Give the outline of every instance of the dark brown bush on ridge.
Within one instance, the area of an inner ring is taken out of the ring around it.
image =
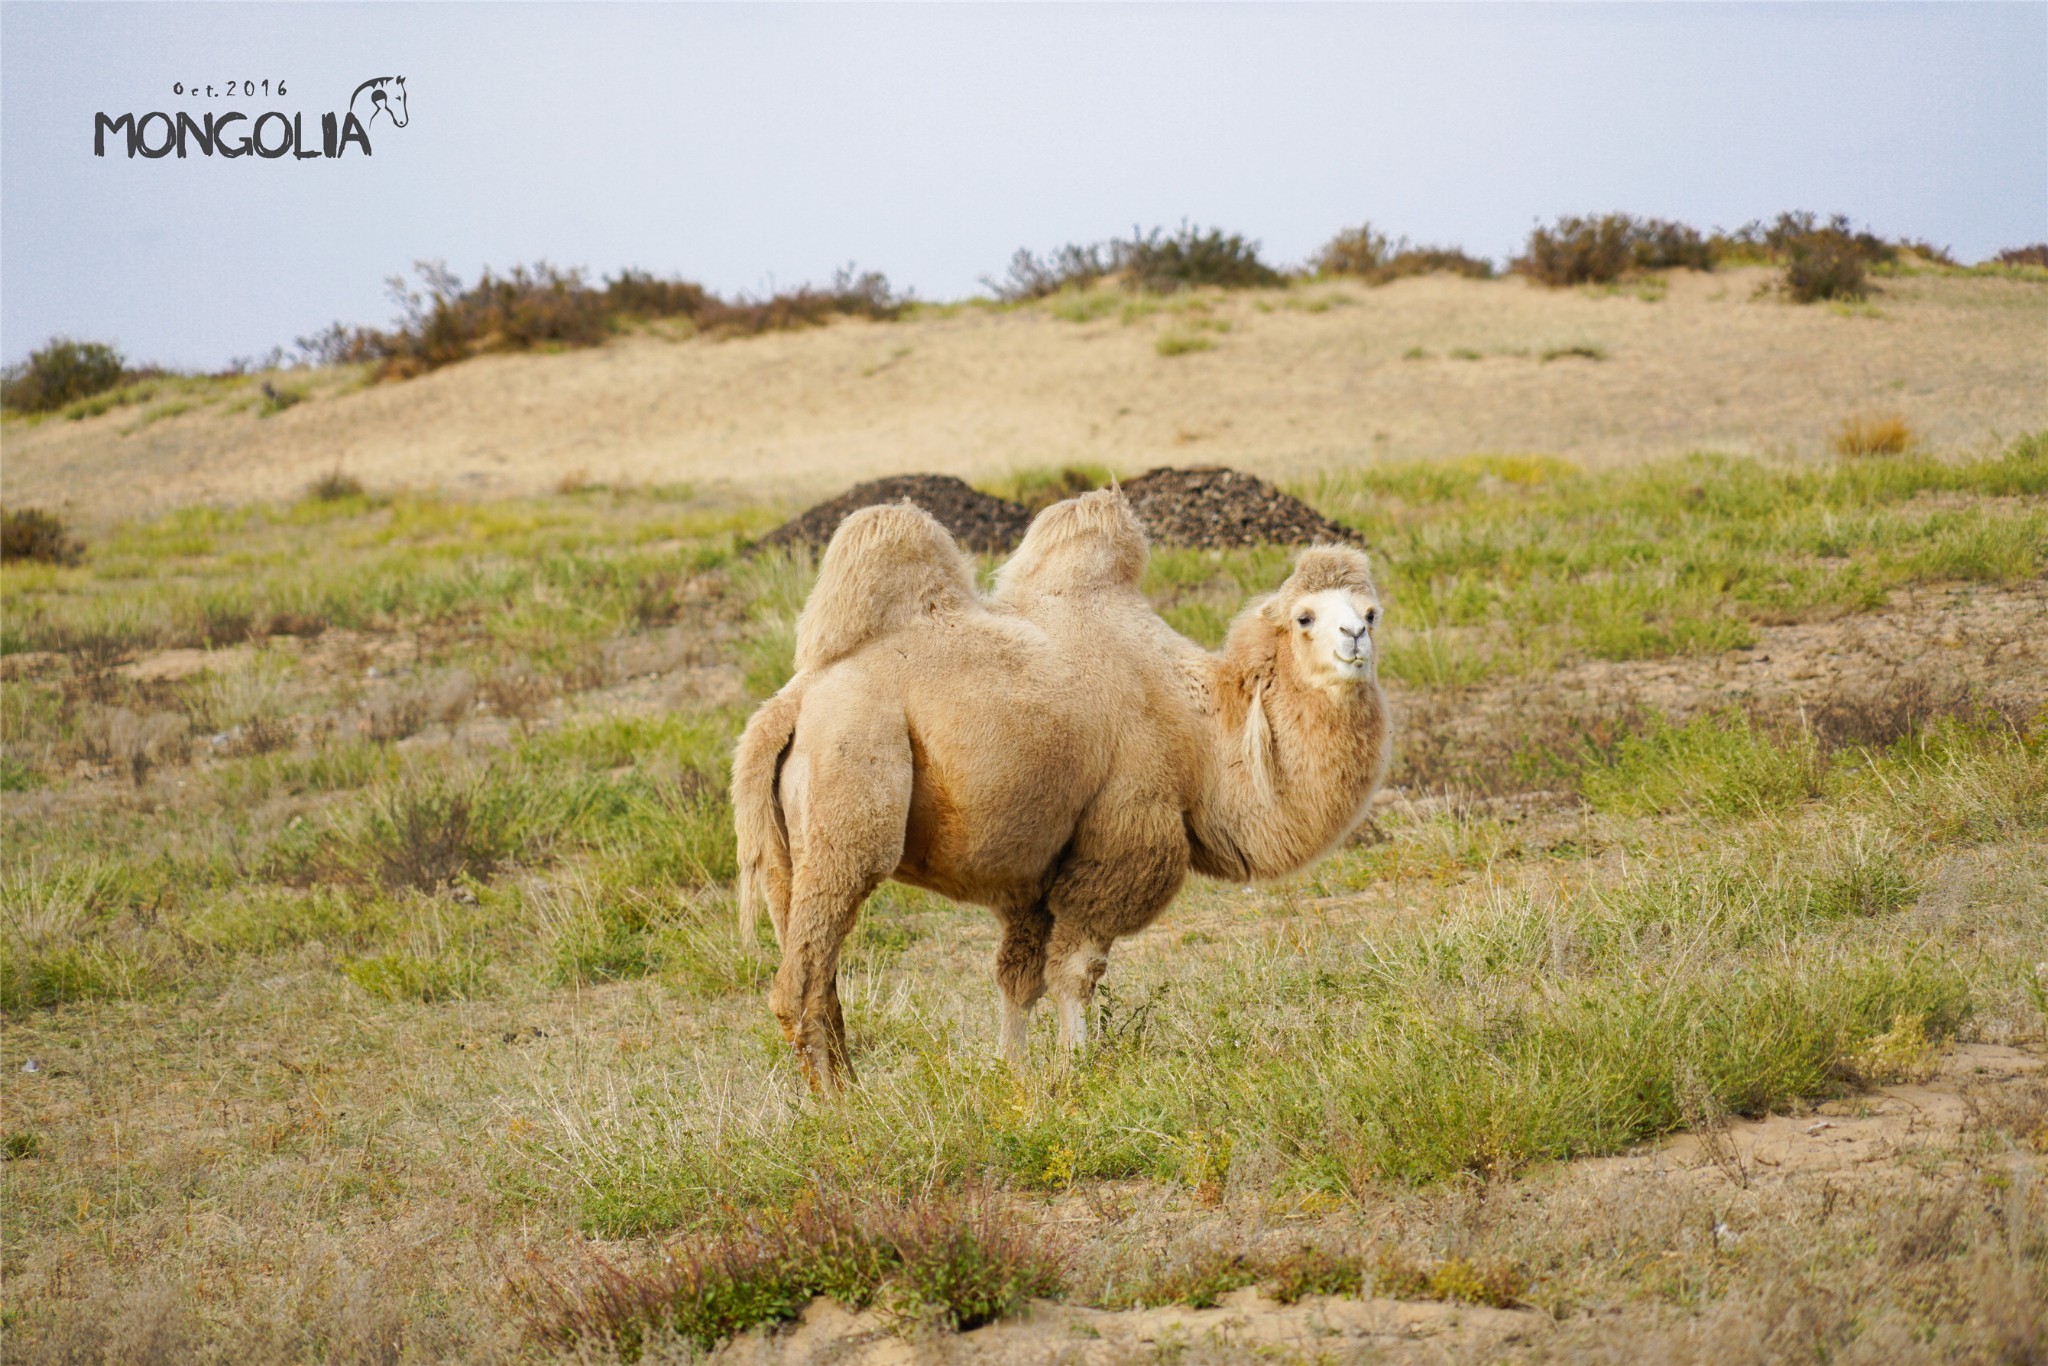
[[[1947,267],[1956,264],[1947,250],[1916,239],[1887,240],[1867,230],[1857,230],[1847,215],[1836,214],[1824,220],[1810,211],[1782,212],[1770,225],[1755,221],[1731,234],[1717,234],[1710,245],[1718,259],[1759,261],[1785,266],[1784,292],[1796,302],[1863,299],[1869,293],[1868,272],[1872,266],[1896,266],[1909,256]]]
[[[893,293],[884,275],[842,268],[827,288],[805,286],[764,299],[724,300],[697,284],[629,269],[597,288],[588,284],[581,269],[561,270],[544,262],[496,276],[488,268],[475,286],[467,286],[440,262],[416,262],[417,290],[395,275],[386,283],[402,314],[389,332],[335,323],[325,331],[296,340],[302,358],[320,364],[374,363],[379,378],[403,379],[486,352],[600,345],[625,321],[684,317],[712,336],[745,335],[820,324],[837,315],[886,320],[899,316],[908,300]]]
[[[663,279],[644,271],[629,268],[605,282],[604,298],[608,309],[616,317],[640,319],[695,318],[712,300],[713,296],[701,286],[689,281]]]
[[[1565,216],[1548,228],[1539,226],[1531,231],[1524,255],[1512,263],[1515,270],[1545,284],[1555,286],[1612,282],[1631,272],[1676,268],[1713,269],[1714,257],[1706,240],[1694,229],[1682,223],[1613,213],[1596,217]]]
[[[1259,243],[1220,229],[1199,230],[1185,223],[1171,236],[1156,228],[1149,234],[1134,233],[1131,241],[1118,244],[1122,249],[1120,264],[1134,288],[1152,292],[1170,292],[1203,285],[1237,288],[1273,286],[1284,282],[1281,274],[1258,258]]]
[[[1409,248],[1405,246],[1391,257],[1373,277],[1372,283],[1381,284],[1400,278],[1429,274],[1452,274],[1474,279],[1487,279],[1493,276],[1495,270],[1491,261],[1473,257],[1454,247],[1419,247]]]
[[[885,276],[878,272],[856,273],[850,265],[836,272],[829,288],[805,286],[758,300],[742,296],[730,303],[710,296],[694,316],[699,328],[713,336],[743,336],[821,325],[835,316],[864,317],[881,322],[899,318],[908,301],[893,294]]]
[[[1021,246],[1013,256],[1004,279],[983,276],[980,282],[998,298],[1007,302],[1018,302],[1047,297],[1069,287],[1087,288],[1115,270],[1108,248],[1101,244],[1086,245],[1069,243],[1040,258]]]
[[[2006,266],[2029,266],[2048,269],[2048,241],[2004,250],[2000,252],[1992,259],[1995,264]]]
[[[1206,285],[1224,288],[1270,287],[1284,283],[1284,275],[1259,258],[1259,242],[1215,228],[1201,230],[1185,222],[1172,235],[1157,227],[1147,233],[1134,228],[1131,237],[1097,244],[1067,244],[1041,259],[1025,248],[1018,249],[1003,280],[983,276],[982,283],[1002,301],[1017,302],[1046,297],[1069,287],[1084,288],[1113,276],[1133,290],[1163,294]]]
[[[1447,273],[1482,279],[1493,276],[1492,262],[1469,256],[1457,247],[1412,246],[1406,238],[1391,240],[1367,224],[1339,232],[1319,251],[1312,265],[1317,276],[1346,276],[1364,279],[1373,284],[1384,284],[1398,278],[1435,273]]]
[[[65,565],[77,564],[84,554],[83,543],[70,535],[61,519],[37,508],[9,509],[0,514],[0,561],[31,561]]]
[[[120,385],[129,377],[123,358],[115,348],[106,344],[54,338],[42,349],[32,352],[27,360],[0,373],[0,406],[16,412],[30,413],[49,412]]]

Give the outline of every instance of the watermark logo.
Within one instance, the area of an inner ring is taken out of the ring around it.
[[[351,117],[357,117],[361,112],[359,106],[369,109],[369,116],[360,120],[366,125],[373,125],[378,117],[386,118],[392,127],[405,128],[409,120],[405,77],[374,77],[360,84],[352,96],[349,111]]]
[[[338,159],[353,152],[365,157],[373,155],[371,129],[404,129],[410,122],[408,95],[404,76],[377,76],[356,86],[346,110],[320,112],[310,126],[307,112],[273,108],[252,114],[240,109],[192,112],[184,108],[112,115],[102,111],[94,115],[93,155],[104,158],[110,145],[129,159],[200,156],[234,159],[250,155],[266,160]],[[173,83],[172,92],[178,99],[204,102],[241,97],[271,98],[271,81],[231,80],[222,85]],[[287,96],[286,80],[275,82],[276,98]]]

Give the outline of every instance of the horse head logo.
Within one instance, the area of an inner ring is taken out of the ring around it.
[[[404,76],[372,78],[360,84],[351,97],[349,112],[357,117],[366,129],[380,116],[387,117],[392,127],[405,128],[408,122],[407,96]],[[363,107],[366,102],[368,107],[367,116]]]

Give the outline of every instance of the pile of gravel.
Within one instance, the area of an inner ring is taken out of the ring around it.
[[[1358,541],[1355,534],[1257,477],[1224,467],[1157,468],[1121,486],[1156,544],[1200,548],[1220,548]],[[759,544],[764,547],[801,545],[823,547],[846,515],[863,507],[906,500],[930,512],[968,550],[999,555],[1016,547],[1033,515],[1022,505],[982,493],[951,476],[925,474],[891,477],[860,484],[839,497],[811,509],[766,535]]]
[[[1355,533],[1323,516],[1309,505],[1254,476],[1224,467],[1157,468],[1123,485],[1123,490],[1155,543],[1198,548],[1230,548],[1263,545],[1302,545],[1318,542],[1358,542]]]
[[[846,515],[868,506],[908,501],[933,515],[965,549],[986,553],[1003,553],[1015,548],[1029,524],[1032,514],[1021,505],[977,491],[956,477],[928,474],[914,474],[880,479],[858,485],[839,497],[816,506],[764,536],[759,544],[766,547],[803,545],[823,548]]]

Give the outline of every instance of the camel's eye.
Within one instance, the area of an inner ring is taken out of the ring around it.
[[[1312,612],[1303,612],[1297,619],[1297,624],[1305,629],[1311,627],[1314,622],[1314,616]]]
[[[1364,614],[1364,619],[1368,627],[1372,626],[1376,623],[1378,615],[1378,609],[1375,607],[1368,608]]]

